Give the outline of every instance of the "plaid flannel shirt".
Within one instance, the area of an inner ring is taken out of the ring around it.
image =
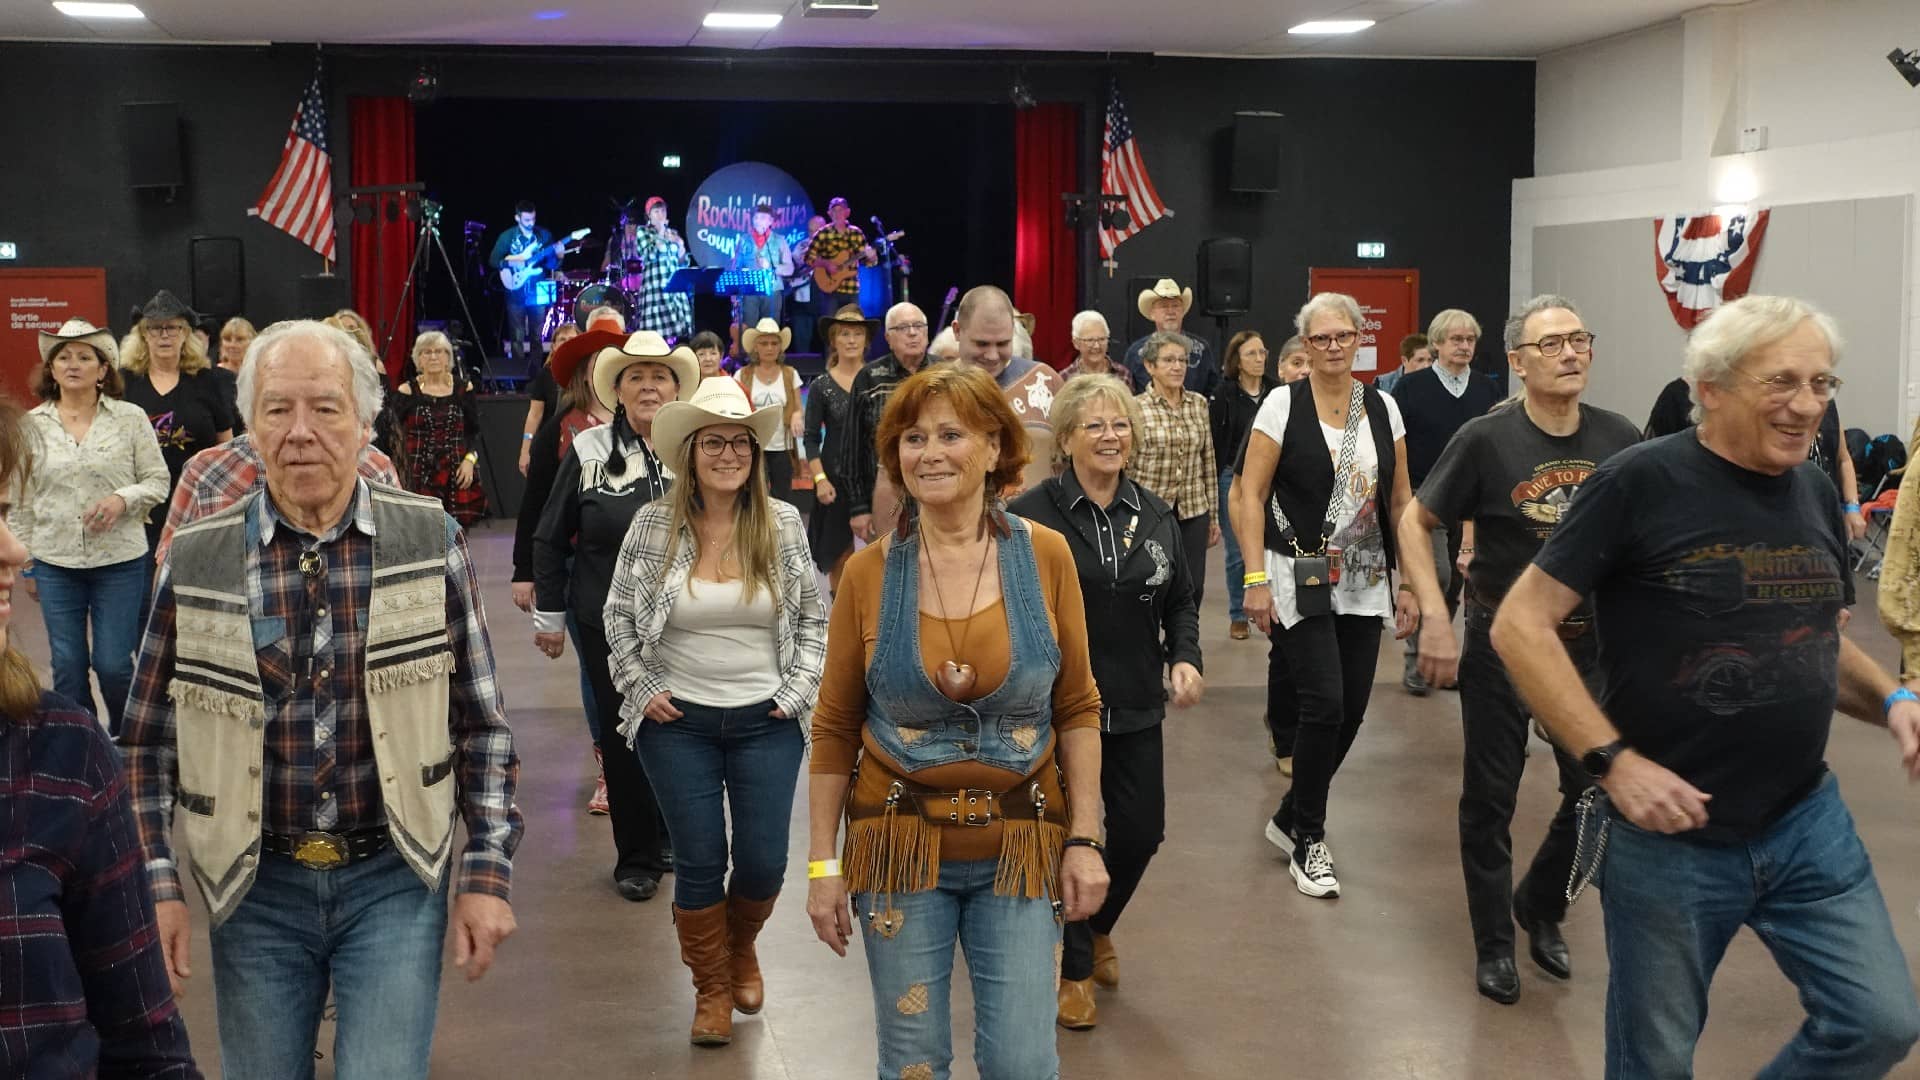
[[[807,258],[818,263],[832,262],[846,258],[851,253],[860,251],[868,243],[864,233],[859,227],[850,224],[843,229],[828,226],[813,235],[808,247]],[[859,289],[858,276],[849,278],[835,290],[834,295],[845,296],[857,295]]]
[[[613,683],[623,696],[621,733],[633,744],[647,701],[669,689],[656,651],[675,600],[683,594],[698,552],[698,541],[684,528],[671,565],[667,563],[671,507],[655,501],[637,511],[623,542],[604,609]],[[825,664],[827,615],[819,595],[815,569],[799,512],[786,502],[770,500],[777,536],[776,656],[782,681],[773,698],[777,706],[798,724],[804,739],[810,737],[810,716]],[[685,696],[692,688],[678,689]]]
[[[1143,415],[1143,430],[1135,434],[1132,459],[1128,464],[1128,475],[1173,507],[1177,518],[1186,519],[1216,512],[1218,499],[1218,472],[1211,434],[1210,406],[1206,398],[1191,390],[1184,391],[1177,406],[1154,388],[1136,396]]]
[[[5,977],[0,979],[0,1075],[11,1077],[123,1075],[198,1080],[185,1027],[171,994],[133,814],[117,754],[91,715],[55,695],[45,694],[36,713],[24,718],[0,718],[0,882],[0,956],[6,957]]]
[[[255,490],[264,490],[266,482],[262,460],[249,435],[242,434],[223,444],[203,450],[189,460],[173,490],[166,519],[155,550],[156,563],[164,563],[174,532],[190,523],[227,508]],[[371,481],[397,487],[402,485],[390,458],[370,444],[360,453],[358,474]]]
[[[324,560],[325,598],[332,629],[325,656],[312,654],[318,636],[295,632],[311,626],[309,594],[298,564],[303,547],[314,541],[280,520],[265,496],[255,500],[247,518],[248,564],[243,570],[263,689],[271,703],[265,729],[263,831],[289,835],[320,827],[324,802],[328,832],[380,827],[386,821],[364,690],[366,618],[372,583],[373,502],[362,479],[346,519],[317,546]],[[499,690],[476,575],[463,531],[447,517],[446,611],[455,668],[450,680],[448,725],[457,752],[460,808],[469,835],[458,873],[458,891],[510,897],[510,859],[524,829],[513,799],[519,767]],[[157,900],[183,897],[169,835],[178,774],[176,713],[166,691],[173,676],[176,609],[169,565],[163,564],[138,657],[122,733],[149,875]]]

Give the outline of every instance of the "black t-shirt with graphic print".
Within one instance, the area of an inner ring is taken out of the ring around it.
[[[1468,572],[1469,595],[1484,606],[1495,607],[1554,530],[1580,488],[1600,464],[1641,439],[1637,427],[1621,415],[1582,403],[1578,431],[1564,438],[1543,432],[1529,417],[1523,404],[1516,401],[1469,421],[1452,437],[1417,493],[1421,503],[1448,525],[1467,518],[1475,521],[1475,550]]]
[[[1776,477],[1749,471],[1711,452],[1690,429],[1623,450],[1596,470],[1534,563],[1566,587],[1593,597],[1605,685],[1602,707],[1627,744],[1713,796],[1703,839],[1736,839],[1757,834],[1808,793],[1825,773],[1824,752],[1837,697],[1839,612],[1854,601],[1845,530],[1834,488],[1810,461]]]

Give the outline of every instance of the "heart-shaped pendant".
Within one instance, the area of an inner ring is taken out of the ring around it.
[[[977,681],[977,675],[972,665],[948,660],[943,662],[936,672],[936,682],[943,695],[957,702],[967,700]]]

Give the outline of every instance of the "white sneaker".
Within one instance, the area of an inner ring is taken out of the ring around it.
[[[1267,840],[1277,848],[1291,856],[1294,846],[1292,838],[1274,821],[1270,818],[1265,827],[1264,833]]]
[[[1339,884],[1334,874],[1333,863],[1330,851],[1324,841],[1312,840],[1295,849],[1289,864],[1291,874],[1300,892],[1311,897],[1338,897]]]

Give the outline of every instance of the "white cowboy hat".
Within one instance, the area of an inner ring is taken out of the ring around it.
[[[1193,293],[1191,288],[1181,289],[1173,279],[1163,277],[1150,289],[1140,292],[1137,299],[1137,307],[1143,317],[1153,319],[1152,308],[1155,302],[1161,299],[1171,299],[1180,301],[1182,319],[1187,314],[1193,304]]]
[[[690,437],[706,427],[723,424],[739,424],[748,427],[762,448],[772,441],[782,421],[782,406],[771,405],[755,410],[747,393],[735,379],[723,375],[702,379],[690,399],[668,403],[659,410],[653,423],[653,440],[668,467],[677,476],[691,476],[688,459]]]
[[[752,328],[745,329],[741,335],[741,347],[751,358],[757,338],[763,335],[779,335],[783,354],[791,344],[792,332],[790,328],[782,328],[773,318],[763,318]]]
[[[692,350],[684,346],[670,349],[664,338],[655,331],[642,330],[628,336],[623,345],[604,347],[596,354],[592,377],[595,396],[607,410],[614,410],[618,403],[615,388],[620,374],[627,368],[642,362],[666,365],[674,374],[677,381],[677,399],[684,402],[691,397],[699,378],[699,362]]]
[[[92,346],[107,364],[118,364],[117,344],[110,330],[98,329],[86,320],[76,318],[69,320],[53,333],[40,331],[38,335],[38,346],[43,364],[63,345],[72,342],[79,342]]]

